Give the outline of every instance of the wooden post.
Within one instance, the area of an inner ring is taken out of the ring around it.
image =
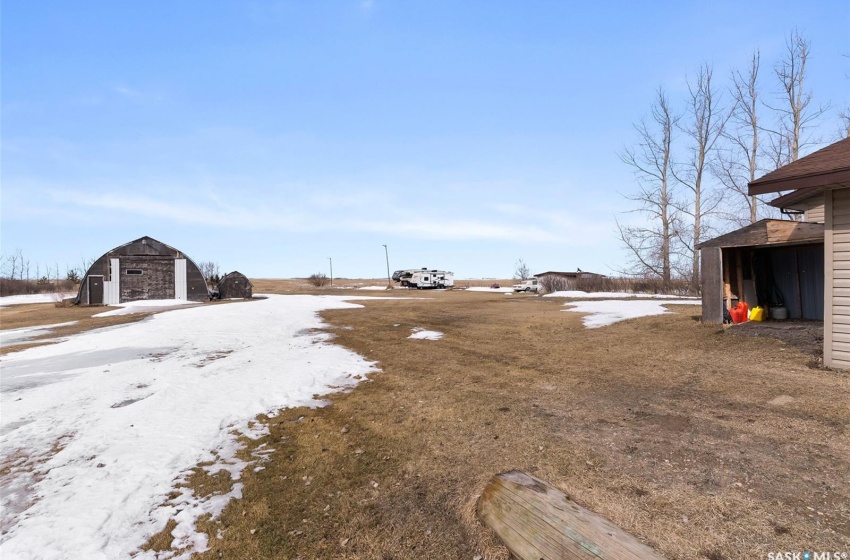
[[[724,288],[722,268],[722,252],[720,248],[709,247],[700,249],[701,263],[701,272],[702,319],[703,323],[721,325],[723,322],[723,306]]]
[[[606,519],[572,502],[563,492],[543,481],[521,471],[510,471],[495,476],[485,489],[478,503],[478,514],[485,524],[493,529],[514,556],[520,560],[665,560],[661,555]]]
[[[745,301],[745,296],[743,283],[744,279],[743,272],[742,254],[742,249],[736,247],[735,251],[736,257],[737,294],[739,303]]]
[[[731,291],[730,270],[731,262],[726,262],[732,259],[727,259],[727,255],[724,255],[721,248],[721,254],[723,273],[724,296],[726,300],[726,308],[730,310],[732,306],[731,299],[732,292]]]

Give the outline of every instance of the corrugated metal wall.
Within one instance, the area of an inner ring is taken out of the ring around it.
[[[819,246],[799,248],[796,252],[798,276],[800,284],[801,306],[801,314],[804,319],[824,320],[824,248]]]
[[[789,318],[796,319],[823,320],[824,316],[823,294],[824,276],[824,250],[822,246],[794,247],[775,248],[767,250],[774,286],[780,293],[787,309]]]

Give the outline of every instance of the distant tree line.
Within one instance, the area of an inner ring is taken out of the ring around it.
[[[637,183],[637,192],[626,195],[642,219],[636,223],[617,220],[618,237],[626,248],[630,259],[620,272],[648,278],[657,278],[666,286],[678,279],[687,279],[692,292],[699,292],[700,277],[698,244],[721,233],[767,217],[778,217],[778,212],[758,197],[747,195],[747,184],[766,173],[795,160],[822,142],[850,136],[850,108],[838,111],[841,128],[831,139],[818,134],[819,119],[830,109],[828,105],[816,104],[806,81],[812,45],[801,33],[794,31],[787,37],[782,55],[767,70],[757,49],[745,69],[732,69],[725,83],[720,84],[712,66],[703,63],[687,80],[687,95],[673,102],[663,88],[658,89],[647,116],[634,125],[637,140],[620,153],[620,159],[633,170]]]
[[[0,254],[0,296],[45,293],[73,290],[79,283],[81,278],[93,261],[82,260],[80,267],[70,267],[66,265],[64,274],[61,273],[58,263],[52,264],[46,264],[30,260],[19,248],[9,253]]]

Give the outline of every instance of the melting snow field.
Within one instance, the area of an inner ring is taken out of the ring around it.
[[[641,317],[672,313],[663,306],[670,305],[700,305],[700,301],[693,299],[684,299],[682,300],[665,300],[661,301],[647,300],[631,300],[627,301],[617,300],[580,301],[567,303],[563,305],[572,307],[569,311],[590,314],[582,318],[586,328],[597,328],[625,320]]]
[[[241,496],[240,474],[247,464],[235,459],[238,434],[257,437],[263,432],[251,422],[255,416],[291,406],[320,404],[313,397],[354,385],[363,374],[376,371],[373,364],[344,348],[325,342],[329,335],[311,330],[324,326],[316,313],[320,310],[359,307],[336,296],[272,296],[262,301],[193,307],[157,314],[141,322],[85,332],[53,345],[24,350],[1,358],[0,467],[9,471],[2,476],[2,513],[0,517],[0,555],[4,560],[62,558],[112,559],[123,558],[154,559],[169,556],[137,549],[152,534],[161,530],[170,518],[177,518],[176,547],[189,547],[183,557],[206,548],[206,537],[193,531],[194,520],[206,513],[218,514],[230,498]],[[187,488],[178,489],[179,497],[168,500],[168,496],[195,465],[204,460],[217,463],[207,470],[228,469],[237,482],[229,493],[206,500],[196,498]]]
[[[146,300],[130,302],[113,306],[115,309],[94,315],[92,317],[104,317],[129,314],[133,314],[177,308],[189,305],[202,305],[204,304],[191,301],[170,299],[171,300]]]
[[[67,322],[47,325],[43,325],[36,327],[27,327],[0,331],[0,347],[16,344],[30,340],[30,339],[51,333],[56,327],[69,326],[78,322],[76,321]]]

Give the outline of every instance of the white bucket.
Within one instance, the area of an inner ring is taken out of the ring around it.
[[[778,320],[786,320],[788,317],[788,312],[786,307],[774,307],[769,309],[771,319]]]

